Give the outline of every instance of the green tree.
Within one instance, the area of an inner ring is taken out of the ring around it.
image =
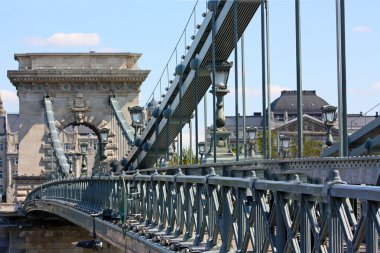
[[[195,164],[196,158],[195,160],[195,156],[193,152],[190,148],[183,148],[182,151],[182,164],[185,165],[191,164]],[[177,154],[173,154],[173,157],[171,161],[169,161],[169,166],[174,166],[178,164],[179,160],[179,154],[175,153]]]
[[[305,138],[304,141],[304,157],[320,157],[321,152],[323,145],[324,144],[320,141],[314,140],[310,138]]]
[[[263,154],[263,143],[264,139],[263,136],[263,132],[259,132],[257,136],[257,144],[258,152],[262,154]],[[276,148],[273,144],[274,144],[275,136],[273,131],[271,131],[271,140],[272,146],[271,148],[272,158],[278,158],[278,156]],[[267,132],[266,138],[267,140],[267,151],[268,149],[268,130]]]

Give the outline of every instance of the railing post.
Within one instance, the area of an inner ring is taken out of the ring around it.
[[[182,198],[183,190],[183,186],[182,184],[177,182],[177,177],[180,176],[184,176],[180,168],[179,168],[176,175],[175,176],[175,183],[174,181],[175,186],[176,196],[175,195],[176,203],[176,213],[175,211],[176,217],[176,221],[177,227],[174,234],[177,237],[183,233],[184,221],[184,216],[183,201],[184,201]]]
[[[246,198],[246,189],[240,188],[236,188],[237,196],[237,201],[236,205],[238,205],[234,208],[237,208],[237,224],[238,228],[237,249],[237,253],[240,253],[245,252],[244,245],[245,241],[246,229],[246,216],[245,209],[244,205],[245,205],[244,201]]]
[[[339,212],[336,207],[336,199],[331,196],[330,189],[332,185],[337,184],[342,184],[343,182],[340,177],[339,170],[333,170],[331,179],[326,183],[328,184],[327,188],[328,208],[327,213],[328,211],[329,235],[329,253],[343,253],[343,230],[340,225],[339,216]]]
[[[168,192],[166,190],[166,186],[165,182],[160,181],[158,184],[159,186],[159,195],[158,202],[159,200],[160,209],[159,209],[161,213],[160,212],[159,230],[161,230],[165,228],[167,223],[167,216],[166,207],[167,209],[166,201]]]
[[[147,208],[146,213],[146,217],[145,221],[146,225],[150,225],[152,223],[153,207],[154,209],[153,202],[153,191],[152,184],[153,184],[152,180],[152,176],[151,176],[149,181],[146,182],[146,202]]]
[[[367,201],[366,210],[367,217],[366,236],[366,251],[367,253],[374,252],[378,252],[378,232],[375,224],[377,209],[378,208],[375,203],[370,202],[372,201]],[[374,212],[373,208],[376,208],[376,211]]]
[[[221,186],[221,195],[222,199],[220,203],[223,211],[221,212],[222,216],[221,224],[222,222],[221,235],[222,243],[220,251],[223,252],[228,252],[230,248],[231,244],[230,240],[229,239],[231,236],[232,232],[233,216],[232,218],[233,213],[231,213],[230,207],[232,199],[231,187],[227,186]],[[240,203],[237,201],[238,202],[234,205],[237,210]]]
[[[205,218],[204,207],[202,204],[203,200],[202,196],[203,192],[202,191],[206,185],[204,184],[196,184],[196,189],[195,206],[197,214],[196,219],[196,233],[194,241],[194,245],[198,245],[203,241],[205,232]]]
[[[167,194],[167,199],[165,208],[167,208],[167,220],[168,224],[166,230],[166,235],[170,235],[172,233],[174,225],[175,217],[173,214],[175,201],[175,197],[176,193],[172,191],[176,190],[175,189],[173,183],[174,182],[166,182],[167,184],[166,191],[167,189],[166,196]]]
[[[206,181],[207,187],[207,198],[206,198],[208,202],[208,235],[209,237],[206,244],[206,249],[210,249],[216,245],[217,241],[217,236],[218,232],[217,225],[217,211],[215,207],[215,202],[214,197],[215,197],[213,193],[216,188],[216,186],[212,185],[209,184],[207,179]],[[217,176],[215,173],[214,168],[211,168],[210,174],[206,176],[209,177]]]
[[[153,207],[152,214],[152,224],[153,226],[157,226],[158,225],[159,217],[159,199],[158,201],[159,188],[156,186],[158,185],[156,180],[154,179],[158,174],[157,168],[156,170],[155,168],[154,172],[151,177],[151,181],[152,199],[152,209]]]
[[[184,239],[185,241],[191,238],[192,238],[194,230],[194,223],[192,222],[194,215],[193,207],[192,203],[193,195],[193,187],[191,183],[186,182],[184,185],[184,201],[185,206],[184,206],[186,214],[185,226],[186,230],[184,235]]]
[[[281,196],[282,192],[274,192],[275,202],[273,208],[272,206],[273,209],[275,205],[276,211],[276,246],[277,252],[284,252],[286,243],[287,241],[287,230],[284,222],[284,218],[282,213],[282,209],[286,207],[282,205]]]
[[[307,199],[307,198],[303,193],[301,196],[301,220],[300,224],[301,244],[301,252],[306,253],[311,253],[311,229],[310,224],[307,213],[309,211],[311,214],[312,210],[307,210],[308,206],[306,203]]]
[[[254,214],[254,218],[256,222],[254,223],[255,235],[255,239],[254,252],[257,253],[261,252],[265,252],[264,246],[266,245],[265,241],[270,239],[269,238],[270,236],[269,232],[269,228],[266,228],[265,219],[265,213],[263,209],[262,210],[262,205],[267,205],[264,203],[262,203],[263,199],[262,199],[265,194],[265,193],[261,191],[255,190],[253,185],[254,204],[253,202]]]

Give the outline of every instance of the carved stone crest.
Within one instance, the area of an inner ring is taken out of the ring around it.
[[[83,123],[87,112],[91,111],[91,107],[89,101],[86,99],[84,97],[82,93],[77,93],[74,99],[70,98],[68,100],[68,110],[74,113],[75,115],[75,119],[76,123]]]

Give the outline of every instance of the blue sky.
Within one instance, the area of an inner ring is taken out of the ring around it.
[[[153,70],[142,87],[141,106],[145,104],[180,36],[195,3],[195,0],[165,0],[161,1],[117,0],[102,1],[98,0],[64,1],[32,0],[28,1],[14,0],[5,0],[0,4],[0,30],[1,34],[0,65],[0,90],[8,112],[18,112],[18,108],[16,92],[6,76],[6,70],[18,68],[17,63],[13,57],[14,53],[43,52],[86,52],[93,50],[100,52],[138,52],[143,54],[140,63],[140,68]],[[347,70],[348,104],[348,113],[365,112],[380,102],[380,19],[378,15],[380,8],[380,0],[346,0]],[[314,90],[331,104],[337,104],[335,13],[335,1],[331,0],[301,0],[302,33],[303,88]],[[294,0],[271,0],[270,5],[270,29],[272,101],[279,96],[281,89],[296,89],[295,63],[294,8]],[[249,99],[247,105],[247,115],[261,110],[260,16],[256,15],[247,29],[245,36],[247,92]],[[226,97],[226,115],[234,114],[234,92]],[[197,23],[201,22],[201,14],[205,9],[205,1],[200,1],[197,11]],[[230,76],[229,87],[234,88],[233,70]],[[188,30],[187,37],[188,44],[191,34]],[[380,110],[380,106],[370,113]],[[174,66],[169,73],[174,72]]]

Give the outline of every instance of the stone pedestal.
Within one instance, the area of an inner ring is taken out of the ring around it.
[[[229,137],[231,134],[227,129],[223,128],[217,128],[215,134],[216,136],[216,154],[217,160],[218,162],[229,161],[233,160],[235,157],[233,152],[231,151],[229,143]],[[210,153],[206,155],[206,163],[213,163],[214,161],[214,154],[215,150],[214,149],[213,137],[210,142],[211,148]],[[211,129],[210,133],[212,138],[214,133]]]

